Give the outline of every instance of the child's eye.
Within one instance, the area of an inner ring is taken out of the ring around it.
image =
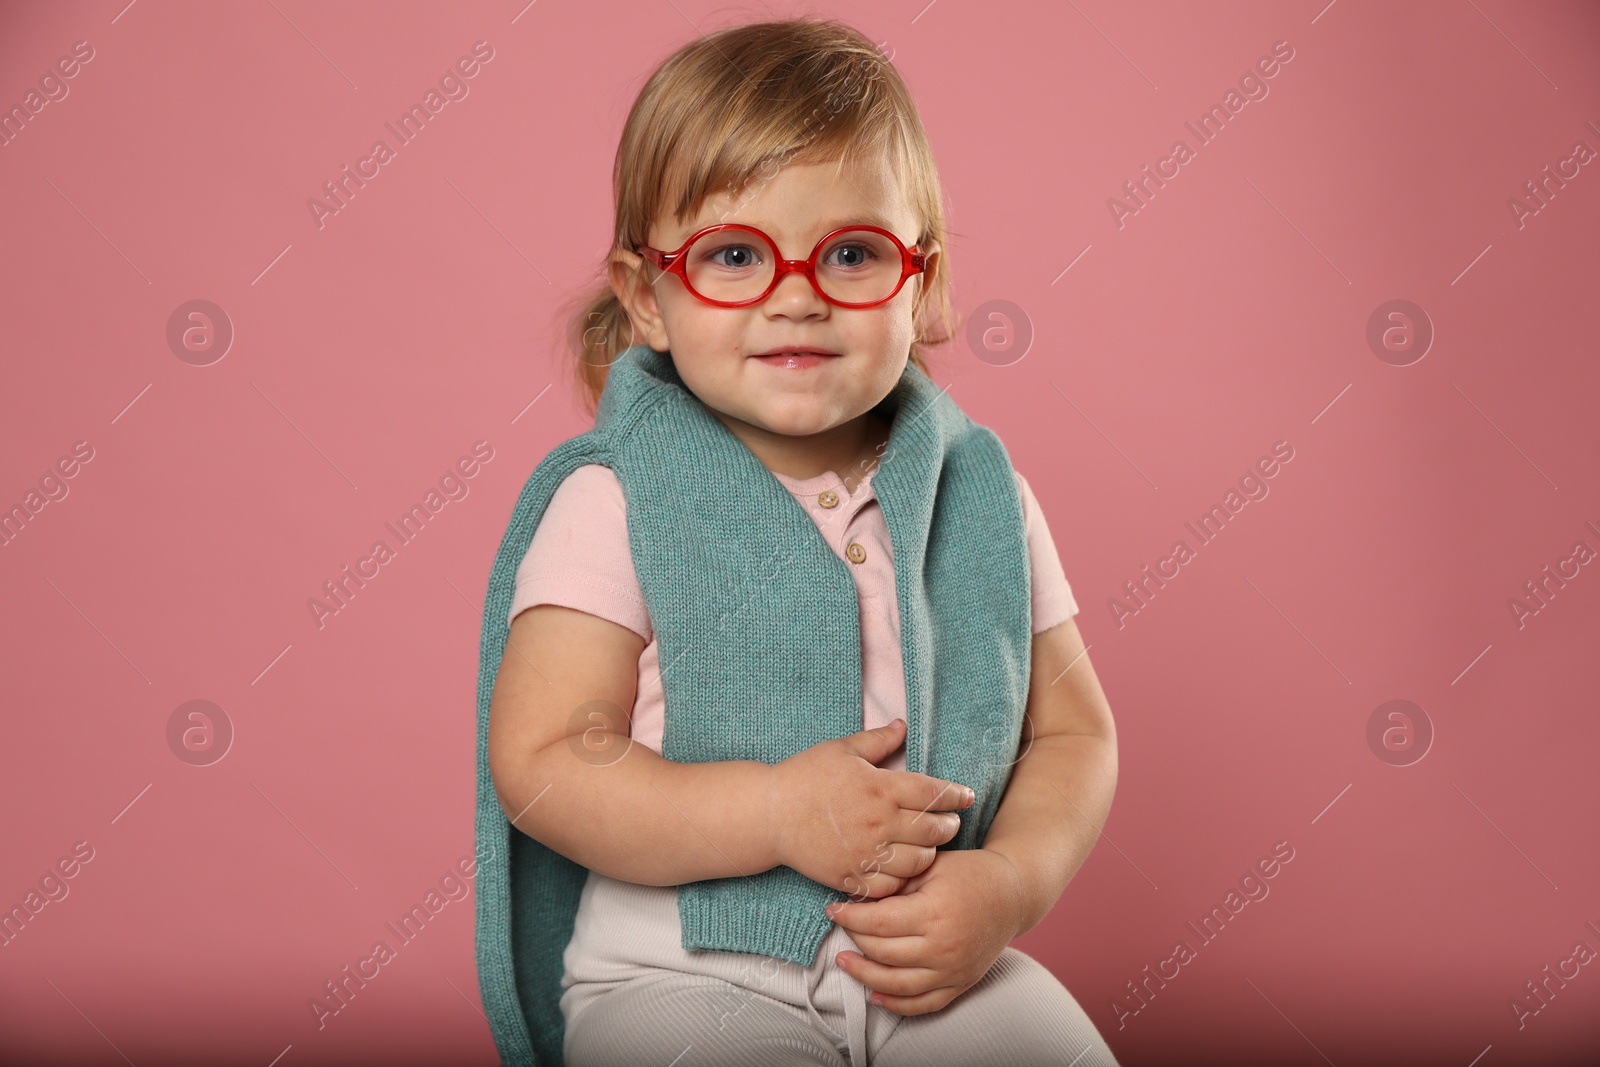
[[[758,252],[753,246],[740,244],[723,246],[709,252],[706,257],[715,265],[736,269],[742,269],[759,265],[760,259]],[[721,261],[716,257],[725,255],[729,258]]]
[[[833,265],[848,268],[856,268],[868,265],[878,257],[878,252],[868,245],[863,243],[849,243],[836,246],[829,250],[828,256],[838,253],[842,254],[841,260]]]

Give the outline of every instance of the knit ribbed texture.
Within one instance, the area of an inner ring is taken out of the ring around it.
[[[557,486],[577,466],[596,462],[614,469],[624,492],[631,555],[658,644],[666,716],[661,755],[676,762],[758,760],[770,764],[863,727],[858,596],[851,575],[796,499],[683,384],[667,355],[636,344],[611,367],[592,430],[556,446],[533,471],[520,494],[491,572],[485,603],[478,688],[477,801],[478,878],[477,951],[482,999],[504,1064],[561,1065],[560,976],[586,869],[513,828],[501,810],[488,769],[487,742],[490,697],[506,642],[516,569]],[[888,401],[892,432],[872,480],[893,544],[907,694],[906,769],[969,785],[977,794],[948,848],[979,848],[997,809],[1016,754],[1026,702],[1031,641],[1031,587],[1021,501],[1006,449],[991,431],[974,423],[910,362]],[[683,947],[765,954],[809,966],[831,925],[822,908],[847,896],[781,865],[766,872],[683,884],[678,892]]]

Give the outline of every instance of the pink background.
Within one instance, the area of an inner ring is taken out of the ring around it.
[[[1578,3],[964,4],[714,6],[706,3],[366,5],[111,3],[7,6],[0,16],[0,102],[9,110],[81,39],[95,55],[0,153],[1,251],[0,507],[18,505],[80,440],[94,455],[0,552],[5,634],[0,904],[9,911],[81,840],[94,856],[0,953],[0,1059],[44,1063],[495,1063],[475,981],[472,896],[452,902],[320,1030],[308,1003],[472,851],[474,694],[484,584],[516,493],[550,447],[587,428],[569,391],[555,304],[586,284],[610,237],[610,170],[621,121],[650,68],[697,33],[768,14],[839,14],[882,43],[918,101],[948,188],[956,301],[970,319],[1004,299],[1035,339],[1021,360],[958,340],[935,354],[935,377],[968,412],[1001,435],[1046,508],[1120,732],[1121,780],[1105,837],[1046,922],[1019,942],[1067,983],[1125,1063],[1561,1063],[1600,1041],[1600,965],[1586,966],[1519,1028],[1510,1002],[1581,941],[1600,951],[1596,693],[1600,568],[1587,565],[1520,628],[1507,603],[1581,541],[1600,550],[1600,430],[1593,330],[1600,164],[1589,163],[1520,228],[1507,203],[1581,141],[1600,150],[1600,8]],[[495,55],[420,135],[320,229],[305,205],[481,39]],[[1295,450],[1268,488],[1122,626],[1108,604],[1280,440]],[[494,456],[345,608],[318,626],[307,603],[359,558],[479,440]],[[1141,1008],[1127,988],[1281,840],[1296,850],[1269,888]],[[1368,319],[1395,298],[1419,305],[1437,334],[1421,361],[1396,367],[1367,345]],[[1423,760],[1394,767],[1367,744],[1368,718],[1395,698],[1420,706],[1436,736]],[[223,359],[195,367],[168,347],[168,320],[194,298],[216,303],[237,332]],[[219,705],[235,735],[223,760],[195,767],[176,757],[167,725],[190,699]],[[1187,128],[1281,40],[1295,51],[1214,143],[1199,146]],[[1119,229],[1106,203],[1182,137],[1197,155]]]

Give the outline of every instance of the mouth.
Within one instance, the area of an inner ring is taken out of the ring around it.
[[[749,357],[767,365],[784,369],[800,370],[818,366],[833,359],[842,358],[840,353],[819,349],[812,349],[801,346],[786,346],[765,353],[755,354]]]

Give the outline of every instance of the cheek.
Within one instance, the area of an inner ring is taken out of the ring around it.
[[[674,296],[670,306],[664,306],[663,312],[674,351],[690,350],[706,359],[714,355],[741,351],[741,340],[744,327],[740,317],[729,309],[719,309],[705,305],[680,289]]]
[[[739,342],[737,337],[698,336],[687,330],[673,333],[672,355],[675,367],[690,391],[704,401],[720,408],[736,399],[739,391]]]
[[[891,314],[885,317],[878,327],[878,334],[882,347],[887,351],[901,352],[908,351],[915,335],[915,330],[910,299],[902,304],[897,298]]]

